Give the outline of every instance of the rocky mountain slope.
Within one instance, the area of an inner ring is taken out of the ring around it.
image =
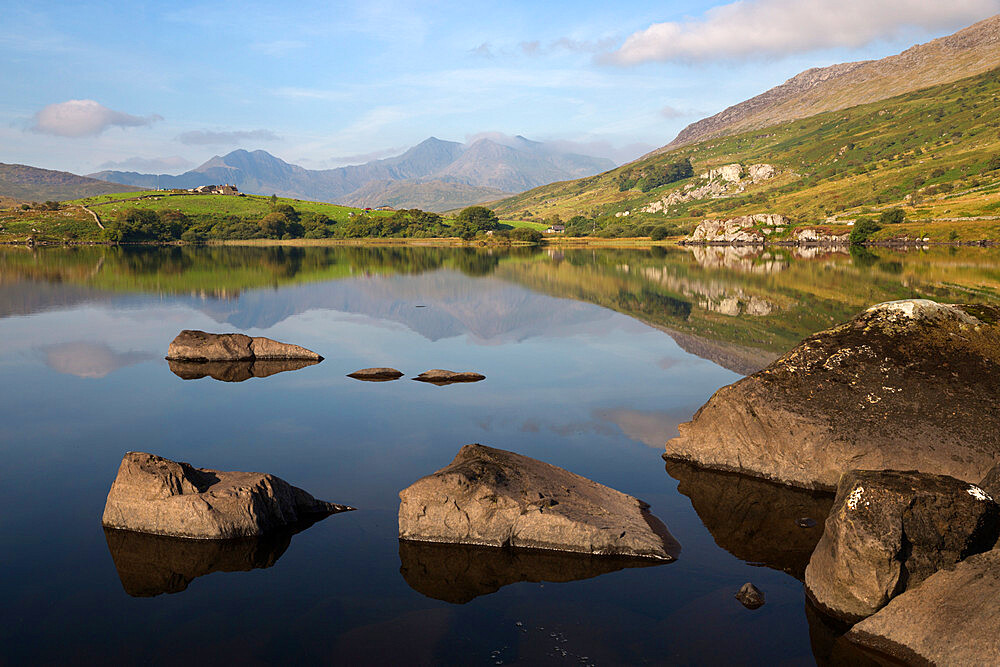
[[[137,188],[127,186],[101,179],[79,176],[68,172],[44,169],[24,165],[0,163],[0,198],[9,203],[13,200],[32,201],[65,200],[110,193],[133,191]]]
[[[257,194],[268,194],[373,207],[385,204],[400,208],[420,208],[440,211],[480,202],[548,183],[597,173],[615,166],[610,160],[552,150],[544,144],[517,137],[508,144],[484,138],[467,145],[431,137],[396,157],[328,170],[311,170],[288,163],[264,151],[236,150],[224,156],[216,156],[195,169],[176,176],[107,171],[91,174],[94,178],[150,188],[189,188],[208,183],[232,183],[242,191]]]
[[[902,53],[879,60],[847,63],[806,70],[781,85],[688,126],[670,143],[654,152],[658,154],[713,137],[730,135],[787,121],[885,99],[901,94],[985,72],[1000,64],[1000,14],[970,26],[952,35],[910,48]]]

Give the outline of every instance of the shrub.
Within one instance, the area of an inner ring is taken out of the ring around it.
[[[519,227],[509,231],[509,237],[513,240],[536,243],[542,239],[543,234],[537,230],[523,227]]]
[[[656,241],[662,240],[668,236],[667,230],[662,226],[657,226],[651,231],[650,236],[651,240]]]
[[[858,218],[855,223],[850,234],[849,241],[852,245],[859,245],[868,241],[870,236],[881,229],[881,225],[870,218]]]
[[[892,208],[882,212],[879,218],[879,224],[899,224],[905,222],[905,212],[900,208]]]

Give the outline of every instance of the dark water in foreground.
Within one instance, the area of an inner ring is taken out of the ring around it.
[[[0,663],[204,663],[208,662],[382,664],[809,664],[825,658],[833,637],[806,607],[800,579],[830,499],[661,461],[662,445],[716,389],[769,362],[807,335],[879,301],[920,295],[954,302],[998,299],[1000,253],[974,250],[818,256],[597,250],[496,254],[460,249],[101,249],[0,250],[0,539],[4,566],[0,572]],[[684,547],[679,561],[639,568],[635,562],[397,542],[398,491],[445,464],[468,442],[480,442],[534,456],[646,500]],[[127,450],[147,451],[204,467],[272,472],[324,499],[360,509],[261,540],[196,544],[103,531],[99,516],[122,454]],[[303,345],[327,357],[321,364],[255,377],[242,368],[218,372],[229,381],[180,378],[163,359],[168,343],[182,328],[245,332]],[[367,384],[344,376],[357,368],[394,365],[410,377],[430,368],[480,371],[485,382],[439,387],[409,380]],[[766,594],[766,606],[749,612],[732,597],[749,580]],[[807,515],[820,521],[816,528],[799,528],[794,521]]]

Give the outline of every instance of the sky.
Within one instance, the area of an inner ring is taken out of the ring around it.
[[[397,154],[428,137],[464,142],[486,135],[519,135],[622,163],[669,142],[685,125],[779,84],[803,70],[840,62],[885,57],[1000,12],[1000,0],[874,0],[606,1],[577,0],[484,2],[369,0],[362,2],[189,2],[0,0],[0,160],[85,174],[104,168],[176,174],[237,148],[262,149],[305,168],[329,168]]]

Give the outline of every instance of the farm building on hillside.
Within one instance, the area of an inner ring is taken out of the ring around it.
[[[188,191],[203,194],[237,195],[241,194],[235,186],[228,184],[224,185],[201,185]]]
[[[556,233],[561,233],[565,232],[565,225],[559,224],[554,224],[545,230],[545,233],[549,234]]]

